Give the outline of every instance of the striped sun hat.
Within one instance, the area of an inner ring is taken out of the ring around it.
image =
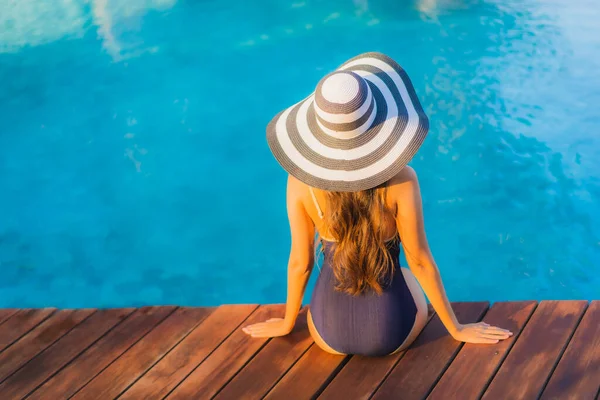
[[[428,131],[429,123],[407,74],[394,60],[384,54],[371,52],[358,55],[321,79],[314,92],[305,99],[279,113],[267,126],[267,142],[276,159],[287,172],[310,186],[329,191],[359,191],[375,187],[387,181],[397,174],[412,158],[421,145]]]

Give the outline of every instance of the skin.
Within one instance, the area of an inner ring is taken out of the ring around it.
[[[459,323],[447,298],[438,268],[432,255],[426,238],[423,217],[422,202],[417,175],[411,167],[407,166],[388,182],[387,203],[391,210],[397,209],[395,220],[391,215],[388,222],[388,233],[385,237],[392,237],[396,229],[399,233],[410,270],[427,296],[441,321],[453,338],[461,342],[493,344],[510,337],[513,332],[481,322],[473,323]],[[253,337],[274,337],[287,335],[292,331],[301,306],[302,299],[314,264],[314,240],[315,230],[327,237],[323,222],[318,216],[310,195],[308,186],[290,175],[287,184],[287,208],[292,240],[288,266],[286,311],[284,318],[273,318],[263,322],[246,326],[242,328],[245,333]],[[324,194],[314,190],[321,208],[326,204]],[[322,341],[313,328],[311,333],[317,344]],[[325,348],[326,344],[322,343],[325,351],[333,350]]]

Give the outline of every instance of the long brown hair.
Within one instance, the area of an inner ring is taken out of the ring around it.
[[[327,212],[323,219],[328,233],[337,243],[333,250],[332,269],[337,282],[335,289],[353,295],[358,295],[369,290],[373,290],[378,294],[382,294],[382,286],[392,278],[394,270],[392,260],[388,250],[385,236],[385,217],[394,214],[386,204],[387,187],[383,186],[356,192],[326,192],[327,204]]]

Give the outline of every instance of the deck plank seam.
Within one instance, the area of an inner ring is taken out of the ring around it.
[[[316,391],[312,394],[311,400],[316,400],[339,373],[343,368],[350,360],[354,355],[345,355],[344,358],[326,379]]]
[[[33,326],[28,330],[18,337],[14,339],[11,343],[7,345],[4,349],[0,350],[0,354],[1,354],[12,346],[22,338],[37,327],[55,314],[56,314],[58,310],[54,309],[48,315]],[[16,315],[16,313],[15,312],[12,316],[4,321],[5,323]]]
[[[44,348],[24,363],[18,368],[7,376],[4,379],[0,380],[0,385],[10,378],[38,357],[45,352],[66,335],[97,313],[98,309],[94,309],[88,316],[84,318],[79,322],[66,331],[60,336],[50,343]]]
[[[369,396],[368,399],[371,399],[380,388],[391,373],[399,362],[400,362],[412,345],[405,349],[396,361],[377,385],[373,391]],[[427,325],[431,322],[436,314],[434,310],[431,315],[429,315],[426,323],[420,333],[415,340],[416,341],[422,332],[426,329]]]
[[[535,304],[533,309],[516,336],[512,343],[508,348],[506,352],[484,386],[477,400],[481,400],[498,372],[506,359],[521,336],[527,325],[537,309],[539,302],[535,301]]]
[[[444,366],[442,371],[438,378],[434,381],[428,390],[425,396],[424,395],[424,399],[427,399],[433,391],[439,382],[443,377],[447,371],[450,366],[454,361],[460,352],[463,348],[465,344],[464,342],[461,342],[458,347],[458,348],[456,352],[450,359],[448,363]],[[488,307],[488,309],[484,311],[484,313],[480,320],[481,321],[489,311],[491,307]]]
[[[132,344],[103,368],[86,382],[69,396],[67,400],[71,399],[75,396],[108,368],[118,360],[128,351],[140,341],[149,334],[159,325],[162,323],[176,311],[181,307],[175,307],[172,311],[167,314],[161,319],[154,324],[145,334],[141,336]],[[139,312],[140,308],[135,311]]]
[[[14,368],[0,383],[5,385],[7,381],[14,383],[15,374],[22,376],[26,368],[38,370],[43,360],[54,361],[45,367],[44,375],[39,375],[40,381],[27,388],[20,388],[24,394],[18,398],[28,399],[67,368],[82,358],[84,354],[113,332],[140,312],[140,308],[127,308],[114,315],[118,320],[111,318],[107,321],[99,313],[104,309],[73,309],[59,310],[49,307],[40,313],[32,313],[31,309],[18,309],[14,312],[4,314],[4,319],[0,326],[14,318],[10,326],[4,325],[7,333],[13,325],[21,328],[26,327],[27,331],[21,334],[18,329],[14,330],[21,336],[13,340],[7,335],[10,341],[5,350],[18,345],[18,349],[25,348],[25,344],[31,342],[38,351],[29,357],[22,356],[7,372]],[[544,368],[547,372],[540,375],[531,397],[538,399],[543,396],[559,366],[566,357],[567,350],[577,342],[575,339],[578,329],[582,329],[582,323],[590,311],[590,300],[577,302],[573,305],[567,306],[571,315],[570,326],[563,329],[561,346],[553,345],[554,358],[549,356]],[[476,389],[473,398],[481,399],[488,392],[508,358],[515,350],[515,346],[523,341],[523,334],[530,326],[531,321],[543,301],[528,303],[529,313],[526,317],[521,313],[522,325],[509,345],[505,347],[500,358],[495,358],[493,367],[489,368]],[[213,339],[212,345],[205,347],[206,355],[197,361],[189,364],[190,371],[185,373],[166,394],[161,396],[162,399],[168,398],[188,379],[212,356],[235,334],[234,338],[238,338],[238,330],[261,309],[262,305],[257,305],[253,308],[248,306],[244,313],[237,313],[243,320],[230,329],[222,329],[220,336]],[[166,309],[160,312],[165,314],[159,321],[145,326],[146,332],[125,349],[103,357],[103,362],[108,364],[90,378],[77,379],[71,390],[74,392],[68,398],[74,397],[115,363],[127,354],[132,348],[149,335],[182,307],[175,306],[170,310]],[[139,376],[133,374],[130,384],[123,385],[123,389],[114,398],[120,398],[152,370],[172,352],[176,351],[185,339],[197,330],[215,310],[214,308],[198,322],[188,321],[189,330],[181,338],[168,344],[163,354],[159,353],[155,360],[149,360],[148,367],[138,372]],[[258,393],[261,399],[273,394],[282,380],[297,369],[298,365],[312,348],[317,345],[311,339],[294,358],[289,357],[287,363],[278,368],[279,372],[263,383],[264,394]],[[245,372],[248,376],[249,365],[259,357],[272,342],[273,338],[268,338],[254,349],[246,350],[243,362],[234,367],[227,367],[230,375],[218,387],[211,399],[220,395],[237,378]],[[354,356],[346,355],[331,361],[327,371],[322,377],[321,383],[315,382],[317,387],[307,393],[307,398],[321,399],[323,394],[342,373]],[[438,363],[437,372],[428,379],[431,383],[427,387],[423,387],[424,399],[429,397],[457,360],[466,343],[453,344],[457,348]],[[102,322],[106,330],[89,343],[80,343],[85,345],[68,357],[60,350],[83,333],[80,329],[85,325],[85,330],[91,332],[92,326]],[[371,392],[366,397],[373,398],[407,354],[408,348],[383,371],[382,378],[371,382]],[[45,331],[46,325],[48,329],[55,328],[53,336],[58,336],[53,340],[46,343],[37,340]],[[492,305],[488,304],[485,308],[481,307],[477,321],[482,321],[491,313]],[[596,400],[600,400],[600,385],[594,395],[593,384],[590,395]],[[437,313],[431,312],[423,331],[429,326]],[[233,344],[227,346],[227,351],[237,351]],[[54,355],[59,356],[62,361],[54,360]],[[73,332],[78,329],[80,333],[73,337]],[[112,347],[114,339],[106,343]],[[83,313],[72,314],[73,311],[83,311]],[[303,369],[309,364],[302,362]],[[220,359],[224,351],[218,352]],[[66,310],[71,314],[61,314]],[[79,318],[83,319],[71,326]],[[143,347],[151,343],[144,343]],[[35,322],[34,326],[27,327]],[[70,334],[71,338],[65,340]],[[37,318],[42,319],[37,323]],[[517,310],[523,310],[522,306]],[[580,312],[577,316],[574,312]],[[56,318],[60,312],[60,318]],[[90,321],[94,317],[94,322]]]
[[[289,368],[286,369],[280,376],[269,388],[261,398],[261,400],[265,399],[273,390],[277,385],[287,374],[299,361],[312,347],[317,345],[313,341],[298,357],[294,362],[290,364]]]
[[[590,303],[591,302],[587,301],[586,305],[569,336],[559,353],[559,354],[554,363],[548,375],[545,379],[539,392],[537,395],[537,400],[541,397],[557,367],[573,337],[583,318],[587,312],[589,308]]]
[[[219,394],[231,381],[237,377],[239,373],[243,371],[246,366],[259,354],[268,343],[270,343],[273,338],[270,338],[246,361],[242,367],[237,370],[234,375],[225,382],[215,393],[211,398],[212,399],[216,398]],[[302,306],[300,312],[308,308],[308,306]],[[303,352],[300,357],[305,353]],[[168,396],[164,397],[167,398]]]
[[[0,322],[0,329],[1,327],[1,326],[19,311],[19,309],[13,309],[13,312],[6,315],[4,319],[1,321]]]
[[[94,341],[72,358],[64,365],[55,371],[48,377],[42,382],[24,396],[23,399],[26,399],[47,382],[50,380],[71,364],[84,353],[113,330],[120,325],[130,318],[135,313],[137,309],[135,308],[124,318],[118,322],[114,325],[102,335]]]
[[[248,360],[244,363],[242,367],[241,367],[219,388],[211,398],[212,399],[214,399],[232,380],[251,362],[267,344],[271,342],[272,338],[269,338]],[[184,380],[188,378],[187,377],[185,379],[180,382],[180,385]],[[166,395],[165,399],[168,397]]]
[[[174,345],[167,349],[163,355],[156,360],[144,371],[116,396],[115,395],[115,399],[118,399],[122,396],[134,385],[165,357],[172,351],[195,330],[199,326],[203,324],[209,316],[209,314],[202,319],[195,324],[181,339],[177,341]],[[179,309],[184,307],[176,307]],[[153,330],[157,327],[155,327],[151,330]]]
[[[450,364],[454,359],[460,350],[461,350],[464,343],[461,343],[459,346],[457,351],[452,356],[449,363],[445,366],[443,371],[441,375],[437,379],[429,389],[425,396],[422,398],[426,399],[430,394],[433,389],[437,384],[441,378],[441,377],[445,372]],[[370,399],[375,396],[378,391],[385,382],[389,376],[397,366],[400,361],[400,358],[390,370],[386,375],[384,379],[380,382],[376,389],[369,398]],[[425,326],[422,330],[422,333],[432,320],[435,315],[435,310],[433,310],[433,313]],[[491,303],[487,302],[486,307],[480,319],[482,319],[490,308],[490,304]],[[410,350],[410,345],[409,347],[406,351]],[[419,338],[417,337],[415,341]]]
[[[454,361],[456,357],[465,345],[465,342],[461,342],[450,357],[446,363],[442,368],[442,371],[432,383],[425,394],[424,399],[426,399],[431,393],[442,377],[446,372],[449,367]],[[491,308],[491,304],[488,302],[480,317],[478,318],[477,322],[482,321],[487,314]]]
[[[162,398],[163,400],[168,398],[193,372],[207,359],[241,326],[259,310],[260,306],[261,305],[257,305],[248,316],[229,333],[227,334],[225,338],[216,345],[197,365],[193,367],[193,369]],[[263,344],[255,353],[256,355],[264,346]],[[199,324],[191,330],[190,333],[197,328],[200,324]],[[228,383],[232,379],[232,378],[226,382]],[[264,343],[266,343],[271,340],[268,340]],[[247,364],[246,362],[242,368]],[[255,356],[253,354],[252,358]],[[219,387],[219,392],[221,389]]]

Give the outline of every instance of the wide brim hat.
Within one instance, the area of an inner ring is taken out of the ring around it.
[[[429,123],[411,82],[405,71],[392,58],[380,53],[371,52],[359,55],[346,62],[319,82],[315,91],[302,101],[278,113],[267,126],[267,142],[273,154],[281,166],[290,174],[310,186],[329,191],[359,191],[377,187],[395,176],[413,157],[422,144],[428,131]]]

